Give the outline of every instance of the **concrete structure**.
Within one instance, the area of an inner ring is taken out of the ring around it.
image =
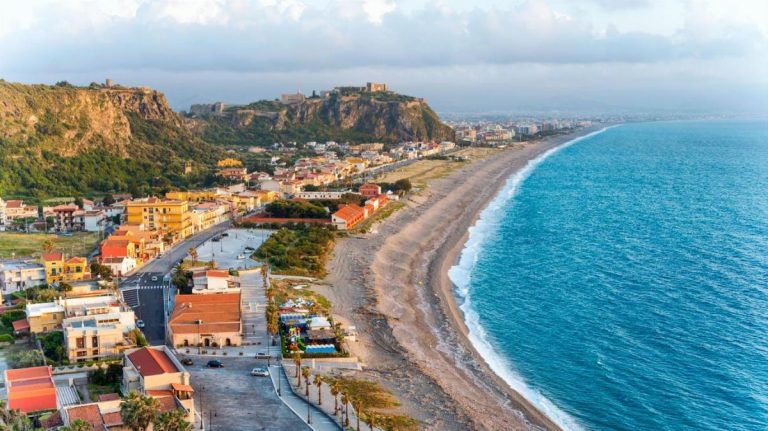
[[[112,270],[112,274],[116,276],[123,276],[131,271],[137,267],[137,263],[135,259],[130,257],[110,257],[102,259],[101,264],[107,266]]]
[[[195,423],[194,389],[190,386],[190,374],[175,357],[166,346],[153,346],[125,351],[123,371],[122,392],[127,393],[134,391],[154,397],[162,404],[175,405],[188,413],[187,422]]]
[[[131,201],[126,203],[126,220],[128,225],[142,225],[149,231],[155,230],[172,235],[175,240],[182,240],[193,234],[194,229],[187,201],[160,199],[154,198],[149,198]]]
[[[6,229],[7,222],[6,209],[7,204],[6,203],[1,197],[0,200],[0,232],[5,231]]]
[[[106,216],[105,212],[98,210],[92,210],[90,211],[86,211],[83,217],[83,230],[89,232],[97,232],[102,231],[106,222]]]
[[[73,257],[65,260],[63,253],[43,253],[42,259],[45,270],[46,278],[46,282],[49,284],[76,281],[91,278],[90,270],[87,259],[83,257]]]
[[[205,347],[228,346],[239,346],[242,342],[242,326],[240,302],[240,292],[209,295],[178,295],[174,309],[169,320],[169,328],[171,341],[173,346],[201,346]]]
[[[371,92],[384,92],[388,91],[387,84],[383,83],[366,82],[366,91]]]
[[[105,358],[117,357],[122,349],[129,345],[124,336],[121,326],[116,323],[104,323],[115,319],[115,316],[104,315],[100,316],[87,316],[65,319],[62,325],[64,330],[64,342],[69,362],[76,362],[87,361]]]
[[[3,295],[12,293],[30,287],[46,284],[46,279],[45,268],[40,264],[29,262],[0,262],[0,287]]]
[[[193,273],[193,294],[229,293],[234,293],[239,290],[236,286],[228,272],[224,270],[205,270],[201,271],[197,271]]]
[[[354,204],[339,206],[339,210],[332,214],[332,224],[337,227],[338,230],[349,230],[366,218],[366,213],[364,208]]]
[[[223,102],[217,102],[212,104],[195,104],[191,105],[190,110],[190,114],[200,116],[220,116],[224,114],[224,108],[225,106]]]
[[[36,334],[45,333],[61,329],[62,322],[64,318],[64,307],[56,302],[50,303],[28,303],[26,306],[26,313],[30,328],[31,333]]]
[[[302,191],[294,194],[294,198],[310,200],[336,200],[340,199],[345,194],[350,192],[348,191],[318,191],[312,192],[306,191]]]
[[[377,196],[381,194],[381,188],[378,184],[372,183],[367,183],[360,186],[358,190],[359,194],[360,194],[366,198],[371,198]]]
[[[8,401],[8,408],[14,410],[18,410],[25,414],[33,412],[52,410],[56,410],[58,406],[56,395],[56,387],[53,380],[52,374],[52,370],[50,366],[41,366],[37,367],[8,370],[4,370],[4,378]]]
[[[72,204],[60,205],[53,208],[54,218],[54,227],[56,232],[67,232],[82,231],[84,228],[85,222],[84,217],[86,212],[82,210],[76,205]]]
[[[299,104],[305,101],[305,95],[299,92],[295,93],[287,94],[282,94],[280,100],[282,104],[288,105]]]

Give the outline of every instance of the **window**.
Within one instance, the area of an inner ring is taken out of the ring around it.
[[[85,341],[84,337],[80,337],[76,339],[76,345],[78,349],[83,349],[85,346]]]
[[[98,338],[97,336],[93,336],[92,339],[92,347],[96,348],[97,346],[98,348]]]
[[[77,357],[82,357],[86,356],[86,352],[84,351],[78,351],[76,354]]]

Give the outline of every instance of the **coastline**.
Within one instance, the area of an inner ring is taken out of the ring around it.
[[[432,180],[424,193],[406,199],[407,207],[376,226],[375,231],[362,237],[350,237],[339,242],[326,281],[335,287],[323,290],[336,306],[335,311],[351,324],[357,326],[360,340],[353,348],[366,365],[365,376],[377,380],[395,392],[403,402],[405,412],[414,416],[428,429],[561,429],[554,421],[492,370],[470,339],[470,333],[447,272],[458,262],[469,236],[469,229],[476,224],[483,210],[497,197],[509,178],[537,157],[568,142],[606,127],[599,125],[502,151],[492,157],[472,162],[443,178]]]

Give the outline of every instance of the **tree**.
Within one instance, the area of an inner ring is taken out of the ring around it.
[[[0,430],[5,431],[32,431],[34,428],[31,421],[27,416],[16,409],[9,409],[5,400],[0,400]]]
[[[154,427],[154,431],[192,431],[192,424],[187,421],[186,412],[180,408],[175,410],[158,415],[153,422]]]
[[[74,204],[78,206],[78,208],[83,209],[84,204],[83,199],[83,198],[79,196],[75,198],[74,203]]]
[[[110,267],[101,264],[95,260],[93,260],[90,266],[92,275],[94,275],[100,278],[108,281],[112,281],[112,270]]]
[[[371,412],[367,412],[365,421],[366,423],[369,427],[370,431],[374,431],[375,422],[376,420],[376,416]]]
[[[91,424],[81,419],[76,419],[69,424],[69,425],[59,429],[61,431],[92,431],[93,429]]]
[[[206,267],[211,270],[216,268],[216,264],[214,260],[210,260],[212,261],[207,262]]]
[[[340,392],[340,390],[339,386],[337,382],[333,382],[330,387],[330,392],[331,394],[334,398],[334,415],[335,417],[338,413],[338,395]]]
[[[322,405],[321,389],[322,387],[322,379],[320,375],[316,374],[314,378],[314,383],[317,387],[318,391],[318,405]]]
[[[303,367],[301,371],[301,373],[304,379],[305,385],[305,394],[309,399],[309,385],[311,384],[309,380],[310,372],[310,371],[309,367]]]
[[[138,347],[144,347],[149,345],[143,333],[137,328],[132,329],[134,330],[129,331],[128,336],[129,340],[133,343]]]
[[[52,253],[54,249],[54,241],[50,238],[45,238],[47,239],[43,242],[42,247],[44,253]]]
[[[293,360],[295,365],[296,371],[297,385],[300,389],[301,383],[300,377],[301,361],[301,354],[298,350],[294,350],[293,353]]]
[[[353,407],[355,411],[356,417],[356,431],[360,431],[360,401],[357,399],[353,399],[352,402]]]
[[[64,293],[65,298],[67,293],[72,291],[73,287],[69,284],[65,282],[61,282],[59,285],[58,290],[63,293]]]
[[[341,398],[342,400],[342,409],[344,426],[347,427],[349,426],[349,403],[350,399],[347,395],[343,393]]]
[[[410,180],[406,179],[400,179],[395,182],[393,186],[393,191],[406,193],[410,191],[412,187]]]
[[[26,350],[14,353],[8,356],[8,362],[11,368],[26,368],[43,365],[45,364],[44,358],[39,350]]]
[[[197,248],[192,247],[188,249],[188,253],[190,256],[193,262],[197,262],[198,257],[198,253],[196,249]]]
[[[102,201],[102,203],[106,206],[110,206],[114,204],[116,202],[112,194],[111,193],[107,193],[104,197]]]
[[[146,430],[149,425],[155,421],[159,408],[159,404],[157,400],[151,397],[140,394],[132,390],[125,399],[120,403],[120,412],[123,423],[133,431],[141,431]]]

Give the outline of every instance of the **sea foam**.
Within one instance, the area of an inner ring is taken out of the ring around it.
[[[576,420],[560,409],[537,390],[529,386],[522,377],[513,371],[512,365],[491,343],[476,311],[472,306],[469,290],[471,279],[471,275],[483,246],[494,237],[505,210],[511,202],[520,186],[539,164],[558,151],[602,132],[614,126],[610,126],[574,139],[549,150],[528,162],[525,166],[510,177],[497,195],[481,212],[476,223],[469,230],[468,239],[457,264],[449,269],[448,276],[456,287],[456,291],[468,330],[470,341],[492,370],[516,391],[524,397],[564,430],[583,430]]]

